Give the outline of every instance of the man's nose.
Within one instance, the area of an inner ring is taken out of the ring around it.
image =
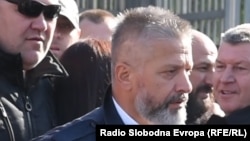
[[[32,28],[37,30],[40,31],[46,31],[48,28],[48,24],[42,12],[38,17],[34,18],[34,21],[32,23]]]
[[[232,68],[226,68],[225,71],[222,72],[220,80],[221,82],[226,83],[234,82],[235,80],[235,79]]]
[[[192,90],[192,86],[191,82],[189,78],[188,72],[184,72],[181,76],[178,77],[180,78],[177,82],[176,87],[176,91],[180,93],[190,93]]]

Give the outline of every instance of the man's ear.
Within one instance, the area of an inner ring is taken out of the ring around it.
[[[132,75],[132,70],[131,66],[127,65],[129,64],[123,63],[119,63],[118,65],[117,63],[115,70],[116,80],[123,88],[127,89],[131,89],[132,87],[131,88],[132,84],[132,79],[133,73]]]

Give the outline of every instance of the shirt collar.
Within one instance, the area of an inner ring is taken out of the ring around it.
[[[118,112],[118,113],[125,125],[138,125],[138,123],[124,111],[120,105],[118,104],[114,98],[113,96],[112,99],[114,103],[115,107]]]

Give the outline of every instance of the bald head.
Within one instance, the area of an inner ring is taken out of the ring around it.
[[[214,67],[218,52],[217,48],[213,41],[206,35],[203,33],[196,30],[192,31],[193,38],[192,47],[193,59],[194,67],[193,65],[193,70],[190,76],[190,79],[193,86],[193,92],[191,93],[197,93],[193,95],[195,95],[199,98],[199,95],[207,94],[211,93],[212,85],[212,76],[214,71]],[[202,93],[198,91],[203,91],[206,93],[200,94]],[[203,101],[204,96],[201,96]],[[210,89],[210,91],[207,90]]]
[[[193,58],[196,59],[196,56],[200,54],[205,54],[203,55],[208,54],[206,55],[212,54],[216,54],[217,56],[217,48],[215,44],[208,36],[201,32],[196,30],[194,30],[192,31],[193,39],[192,46]]]

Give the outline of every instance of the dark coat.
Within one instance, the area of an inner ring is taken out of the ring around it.
[[[11,137],[15,138],[15,141],[27,141],[32,138],[36,137],[44,133],[50,129],[56,126],[54,106],[53,103],[53,89],[52,85],[50,78],[56,76],[64,76],[67,74],[64,70],[51,54],[49,53],[39,65],[35,68],[26,72],[26,79],[24,79],[23,73],[22,62],[20,54],[16,55],[11,55],[0,51],[0,141],[13,141]]]
[[[214,115],[208,120],[207,124],[220,124],[237,125],[235,124],[239,125],[242,124],[246,125],[250,125],[250,106],[247,107],[239,110],[238,110],[232,113],[231,114],[224,117],[221,117]]]
[[[96,125],[100,124],[102,125],[106,124],[111,125],[124,125],[124,124],[117,111],[112,100],[112,96],[111,87],[110,87],[107,92],[105,96],[104,103],[101,107],[97,108],[89,113],[73,121],[63,125],[55,128],[43,135],[37,138],[32,140],[33,141],[96,141]]]

